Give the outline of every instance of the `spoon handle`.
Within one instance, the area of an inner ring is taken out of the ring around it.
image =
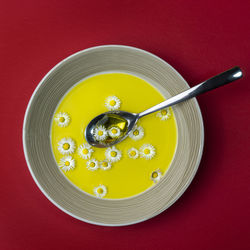
[[[138,114],[139,119],[140,118],[151,113],[155,112],[168,107],[192,98],[197,96],[201,94],[214,89],[239,79],[241,78],[243,74],[240,68],[239,67],[235,67],[233,68],[228,70],[195,86],[170,98],[169,99],[154,106]]]

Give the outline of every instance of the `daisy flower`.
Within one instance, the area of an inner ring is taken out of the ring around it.
[[[95,195],[99,198],[103,198],[107,193],[107,188],[103,185],[99,185],[99,186],[94,188],[94,190],[93,190]]]
[[[94,130],[94,136],[97,142],[98,141],[103,141],[107,138],[108,134],[108,133],[105,127],[101,125],[102,126],[97,126]]]
[[[138,126],[136,125],[129,134],[129,137],[133,139],[133,140],[137,140],[141,139],[144,135],[144,129],[140,126]]]
[[[120,160],[122,155],[121,152],[122,151],[120,151],[114,146],[107,148],[107,149],[105,153],[106,158],[110,161],[112,162],[116,162]]]
[[[164,108],[166,109],[163,109],[157,112],[156,115],[158,117],[162,120],[167,120],[170,116],[171,115],[170,110],[169,108]]]
[[[58,149],[60,153],[65,155],[66,154],[70,154],[74,153],[75,149],[76,145],[75,147],[75,142],[70,138],[63,138],[63,139],[59,141],[58,145]]]
[[[129,158],[136,159],[139,157],[139,152],[135,147],[134,149],[133,147],[129,149],[127,153],[129,157]]]
[[[87,164],[87,169],[93,171],[97,170],[99,167],[98,161],[94,159],[92,159],[88,161]]]
[[[81,158],[86,159],[90,158],[93,152],[93,150],[89,144],[85,143],[84,143],[78,147],[78,154],[79,154]]]
[[[104,170],[107,170],[111,168],[111,162],[107,160],[104,160],[99,163],[99,167]]]
[[[113,127],[109,129],[108,132],[109,136],[113,138],[116,138],[120,136],[121,132],[119,128],[117,127]]]
[[[71,156],[68,156],[64,157],[60,160],[59,165],[59,167],[63,169],[63,170],[67,172],[68,171],[75,168],[75,161]]]
[[[155,149],[152,145],[148,144],[144,144],[140,149],[140,154],[141,158],[144,158],[148,160],[153,158],[155,155],[156,154]]]
[[[153,182],[156,183],[160,180],[162,176],[162,172],[158,169],[159,170],[156,170],[152,172],[150,177]]]
[[[106,108],[109,110],[116,110],[120,108],[121,102],[119,98],[115,96],[110,96],[106,99],[105,104]]]
[[[57,123],[57,125],[61,127],[65,127],[69,125],[70,121],[70,116],[66,113],[58,112],[60,113],[56,114],[54,119]]]

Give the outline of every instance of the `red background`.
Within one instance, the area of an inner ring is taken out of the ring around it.
[[[250,34],[249,1],[222,1],[218,0],[194,1],[175,0],[167,1],[137,1],[133,0],[123,1],[112,0],[100,1],[57,1],[53,0],[33,1],[17,1],[9,0],[0,2],[0,105],[1,109],[0,138],[1,155],[0,208],[0,249],[6,250],[21,249],[175,249],[250,249],[249,209],[250,201],[249,127],[250,95],[249,75],[250,69]],[[74,219],[62,212],[45,198],[33,181],[26,165],[22,148],[22,126],[25,109],[31,95],[40,80],[53,66],[66,57],[78,51],[89,47],[104,44],[121,44],[135,46],[149,51],[161,57],[177,69],[192,86],[235,65],[240,65],[245,72],[244,79],[198,98],[204,118],[205,130],[205,145],[203,158],[197,175],[185,194],[169,209],[151,220],[135,225],[117,228],[95,226]]]

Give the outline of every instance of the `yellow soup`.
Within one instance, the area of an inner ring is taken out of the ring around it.
[[[163,111],[151,114],[142,118],[137,125],[142,127],[144,134],[138,141],[136,136],[142,132],[137,129],[133,133],[134,136],[128,137],[123,141],[115,146],[116,152],[109,149],[91,147],[84,147],[78,148],[83,144],[87,145],[84,136],[84,131],[88,123],[96,116],[103,112],[107,112],[111,105],[112,109],[119,100],[120,102],[119,109],[130,112],[140,112],[153,106],[165,99],[159,91],[144,80],[138,77],[129,74],[121,73],[104,73],[87,78],[79,83],[67,93],[58,105],[52,125],[51,136],[51,141],[54,155],[59,167],[64,175],[75,185],[88,194],[103,198],[115,199],[131,197],[144,191],[157,183],[166,172],[173,158],[175,152],[177,139],[177,130],[176,123],[173,112],[171,108]],[[110,162],[109,156],[114,159],[121,154],[121,157],[115,162]],[[81,153],[85,155],[89,153],[90,158],[85,159],[80,156]],[[129,151],[132,147],[139,151],[133,150]],[[102,131],[97,134],[103,135]],[[113,130],[112,134],[118,132]],[[117,99],[113,99],[114,95]]]

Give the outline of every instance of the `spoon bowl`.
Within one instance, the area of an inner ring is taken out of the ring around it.
[[[139,118],[139,115],[135,113],[132,113],[124,111],[117,110],[115,111],[111,111],[103,113],[97,116],[93,119],[92,119],[88,125],[85,130],[85,137],[88,143],[93,146],[101,148],[109,147],[118,143],[125,139],[133,128]],[[122,136],[115,138],[109,138],[109,140],[105,140],[104,142],[100,141],[100,142],[95,139],[93,135],[94,135],[94,131],[97,126],[101,126],[108,127],[110,122],[109,121],[112,116],[113,122],[112,120],[111,124],[117,123],[113,120],[117,119],[117,121],[121,119],[126,123],[126,128]]]

